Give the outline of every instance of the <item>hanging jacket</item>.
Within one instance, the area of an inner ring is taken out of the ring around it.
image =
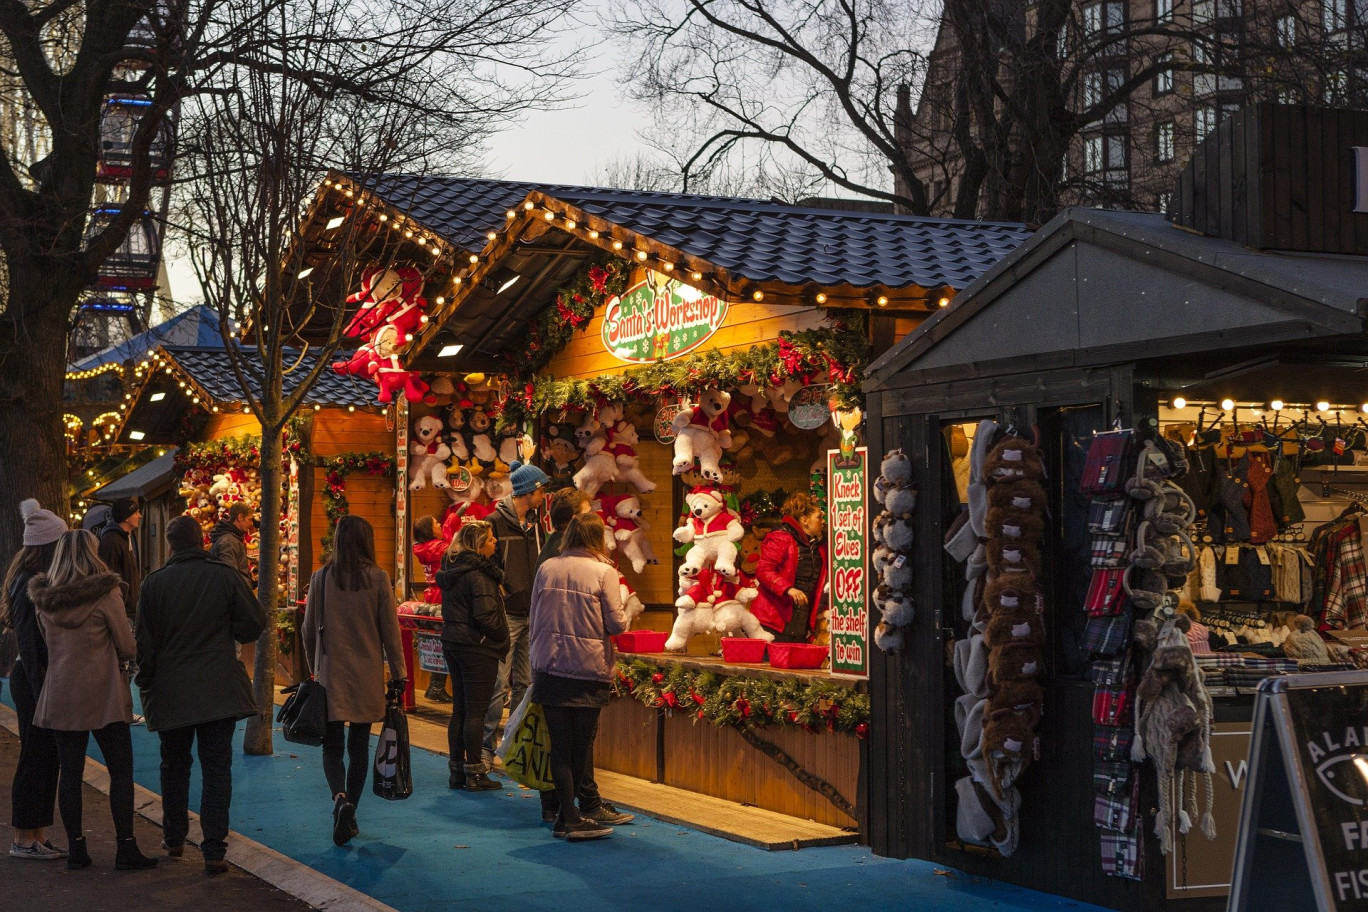
[[[435,577],[441,596],[443,625],[441,640],[458,648],[482,652],[501,659],[506,655],[510,639],[509,626],[500,590],[503,574],[494,563],[475,552],[462,550],[448,557]]]

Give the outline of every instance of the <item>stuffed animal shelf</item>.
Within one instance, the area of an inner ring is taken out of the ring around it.
[[[696,634],[715,631],[724,636],[744,636],[772,641],[773,634],[765,630],[750,612],[748,606],[758,593],[754,586],[734,576],[725,576],[711,567],[703,569],[695,578],[681,577],[682,592],[676,601],[677,617],[665,645],[667,651],[678,652],[685,649],[690,638]]]

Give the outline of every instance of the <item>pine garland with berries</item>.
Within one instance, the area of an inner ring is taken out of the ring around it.
[[[322,551],[325,556],[330,553],[334,529],[338,520],[349,513],[349,504],[346,494],[346,477],[354,473],[363,472],[371,476],[383,476],[393,478],[395,471],[395,458],[380,452],[348,453],[330,457],[314,457],[311,463],[325,471],[323,491],[325,515],[329,524],[321,539]],[[300,463],[307,464],[309,460],[305,457]]]
[[[511,375],[525,382],[566,347],[576,332],[588,323],[596,309],[605,305],[609,299],[620,295],[626,290],[630,277],[630,265],[616,257],[601,253],[584,265],[572,280],[558,290],[553,304],[539,313],[532,327],[527,349],[508,353],[506,357]]]

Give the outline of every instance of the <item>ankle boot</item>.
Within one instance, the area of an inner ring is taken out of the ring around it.
[[[449,773],[448,788],[454,790],[465,789],[466,777],[465,768],[463,764],[453,761],[449,761]]]
[[[144,856],[139,849],[135,838],[118,839],[115,870],[142,870],[154,868],[158,863],[157,859]]]
[[[482,764],[466,764],[465,769],[465,789],[472,791],[502,790],[502,786],[489,777]]]
[[[88,853],[86,839],[83,835],[69,839],[67,863],[67,869],[72,870],[82,869],[91,866],[92,860]]]

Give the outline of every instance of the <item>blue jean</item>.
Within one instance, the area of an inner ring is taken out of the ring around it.
[[[163,805],[164,841],[171,846],[183,845],[188,831],[188,809],[192,745],[196,746],[201,769],[202,791],[199,811],[203,836],[201,850],[206,860],[222,860],[226,852],[232,785],[232,743],[236,722],[233,718],[160,731],[161,761],[160,774]]]
[[[508,621],[510,636],[510,644],[507,656],[499,664],[494,692],[485,719],[483,747],[486,754],[492,756],[498,744],[500,726],[505,709],[516,708],[531,685],[530,647],[530,626],[528,617],[510,617]]]

